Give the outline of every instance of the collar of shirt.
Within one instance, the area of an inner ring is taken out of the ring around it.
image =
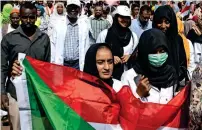
[[[19,26],[16,30],[15,29],[13,33],[17,33],[16,34],[18,33],[26,37],[28,37],[23,31],[21,26]],[[43,34],[41,30],[40,32],[40,29],[36,26],[35,25],[36,29],[35,35],[36,39]]]
[[[14,29],[10,23],[8,26],[8,29],[12,29],[15,30],[15,27]]]
[[[134,18],[131,14],[131,19],[134,20],[132,19],[138,19],[139,18],[139,14],[135,17],[137,18]]]
[[[78,18],[77,21],[75,23],[71,23],[67,17],[67,25],[75,26],[78,25]]]
[[[90,18],[93,20],[99,20],[97,21],[102,20],[106,20],[102,17],[101,17],[97,19],[93,16],[93,17]]]
[[[146,29],[147,28],[149,24],[149,19],[147,23],[144,27],[143,27],[141,23],[140,24],[139,16],[137,19],[138,24],[142,29]]]

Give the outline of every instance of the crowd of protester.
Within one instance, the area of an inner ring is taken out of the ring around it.
[[[188,82],[192,80],[192,76],[200,73],[200,69],[202,62],[202,2],[192,1],[184,1],[180,2],[170,1],[157,1],[152,4],[148,2],[143,3],[130,1],[129,3],[123,1],[117,2],[112,5],[102,1],[94,3],[92,2],[87,3],[77,0],[69,0],[65,1],[49,1],[45,2],[41,1],[30,2],[18,1],[8,3],[3,6],[0,18],[1,36],[1,99],[2,109],[9,109],[10,112],[13,128],[17,130],[19,127],[19,118],[15,88],[10,79],[21,74],[22,68],[17,60],[18,53],[21,52],[36,59],[60,65],[71,67],[98,77],[111,86],[118,92],[123,85],[128,85],[131,89],[134,96],[144,102],[150,102],[164,104],[168,103]],[[197,110],[190,117],[200,114],[200,120],[192,120],[190,124],[190,129],[198,129],[202,128],[202,83],[199,77],[197,83],[199,91],[194,91],[194,95],[198,95],[194,100],[199,100]],[[191,106],[192,110],[196,107]]]

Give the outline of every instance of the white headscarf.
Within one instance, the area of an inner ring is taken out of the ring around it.
[[[51,16],[52,17],[56,17],[60,18],[61,16],[65,16],[66,14],[66,10],[64,4],[65,3],[59,2],[55,4],[53,12]],[[62,5],[63,7],[63,14],[61,14],[59,15],[57,11],[57,7],[58,5]]]
[[[59,26],[62,24],[57,24],[58,22],[61,23],[65,21],[66,21],[66,17],[67,13],[66,15],[66,9],[64,5],[64,3],[60,2],[59,2],[55,4],[53,12],[51,16],[50,17],[49,25],[48,30],[49,37],[51,35],[54,28]],[[60,5],[64,6],[63,7],[63,14],[58,14],[57,10],[57,6]]]

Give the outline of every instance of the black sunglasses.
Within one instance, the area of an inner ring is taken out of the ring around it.
[[[33,20],[37,17],[35,16],[23,16],[20,18],[24,19],[28,19],[28,18],[32,20]]]

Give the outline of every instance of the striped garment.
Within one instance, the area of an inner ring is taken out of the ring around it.
[[[93,18],[90,18],[90,22],[91,28],[93,32],[92,31],[93,35],[92,33],[93,37],[93,39],[96,40],[100,32],[104,30],[105,29],[109,28],[111,26],[108,20],[105,19],[101,17],[102,18],[96,19],[95,17],[91,17]]]
[[[76,60],[80,59],[79,58],[79,27],[77,22],[74,24],[70,23],[67,19],[67,28],[65,42],[64,49],[64,53],[65,61]]]

